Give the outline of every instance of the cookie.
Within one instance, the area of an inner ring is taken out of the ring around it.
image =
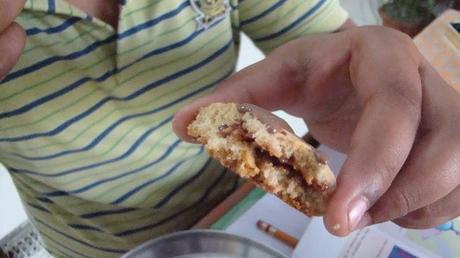
[[[326,161],[314,148],[286,129],[274,127],[255,113],[252,106],[232,103],[215,103],[200,109],[195,119],[188,127],[188,134],[198,142],[204,145],[207,152],[224,166],[230,169],[242,177],[251,181],[266,191],[274,194],[290,205],[308,216],[319,216],[325,213],[329,199],[335,188],[336,180]]]

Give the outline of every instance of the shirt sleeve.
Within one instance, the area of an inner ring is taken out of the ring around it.
[[[348,17],[347,12],[342,8],[337,0],[240,0],[238,6],[238,23],[240,30],[250,37],[261,50],[266,53],[288,41],[309,34],[323,32],[331,32],[337,30],[340,26],[344,24]]]

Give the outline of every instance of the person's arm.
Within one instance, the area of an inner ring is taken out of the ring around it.
[[[14,20],[24,7],[25,0],[6,0],[0,1],[0,82],[14,66],[18,60],[24,48],[26,36],[24,30],[14,22]]]
[[[379,26],[351,28],[337,33],[308,36],[290,42],[273,51],[267,58],[239,72],[223,83],[212,93],[181,109],[175,116],[173,127],[178,136],[185,140],[190,140],[186,128],[200,107],[216,102],[234,102],[255,104],[270,111],[282,109],[305,120],[312,134],[319,142],[347,154],[347,158],[340,172],[336,190],[330,202],[325,218],[325,225],[331,233],[341,236],[368,225],[391,220],[402,226],[413,228],[431,228],[460,215],[460,133],[460,94],[447,84],[422,56],[408,36],[394,30]]]

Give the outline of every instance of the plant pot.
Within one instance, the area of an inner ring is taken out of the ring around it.
[[[416,35],[422,30],[430,23],[432,19],[422,19],[415,21],[403,21],[392,17],[385,12],[381,6],[379,9],[379,14],[382,19],[383,24],[384,26],[392,28],[402,32],[410,36],[410,37],[414,37]]]
[[[456,0],[453,7],[454,7],[454,9],[460,10],[460,0]]]

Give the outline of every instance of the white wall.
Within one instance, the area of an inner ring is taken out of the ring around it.
[[[0,239],[25,220],[27,219],[17,192],[9,175],[6,171],[3,166],[0,165]]]

